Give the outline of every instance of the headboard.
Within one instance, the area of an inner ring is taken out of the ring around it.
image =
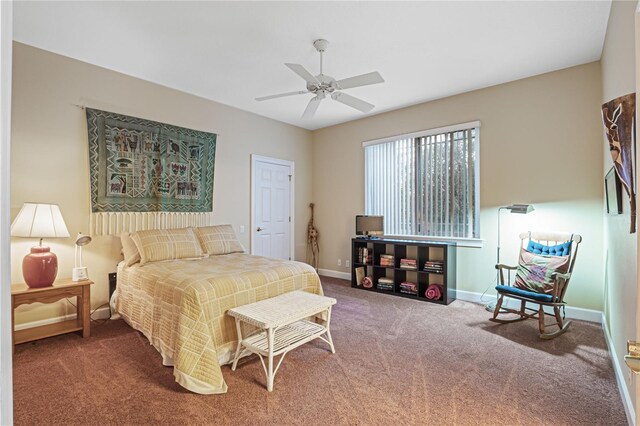
[[[101,213],[91,213],[91,218],[90,229],[91,235],[119,235],[125,232],[133,232],[152,229],[166,229],[188,227],[200,227],[213,225],[213,212],[197,213],[193,212],[189,213],[177,212],[103,212]]]

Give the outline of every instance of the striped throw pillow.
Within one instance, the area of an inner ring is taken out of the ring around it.
[[[204,252],[210,255],[217,255],[233,253],[244,253],[245,249],[238,240],[232,226],[233,225],[220,225],[205,227],[199,227],[194,229],[198,237]]]
[[[140,231],[133,234],[132,237],[140,253],[141,260],[140,265],[150,262],[181,259],[196,259],[204,257],[201,247],[195,234],[193,228],[180,228],[178,229],[167,229]]]

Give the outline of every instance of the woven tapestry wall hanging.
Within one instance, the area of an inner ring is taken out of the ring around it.
[[[635,233],[636,229],[636,197],[634,177],[635,140],[635,107],[636,102],[635,93],[631,93],[612,100],[602,105],[602,116],[615,171],[619,178],[625,191],[628,195],[630,199],[630,210],[631,214],[630,233]]]
[[[165,227],[171,227],[177,224],[167,223],[167,218],[172,218],[188,227],[193,220],[202,224],[202,214],[211,213],[213,208],[213,191],[216,139],[216,134],[199,131],[105,111],[87,108],[86,112],[88,127],[91,203],[92,212],[103,214],[92,221],[111,222],[111,218],[118,218],[121,223],[131,223],[134,213],[154,212],[153,217]],[[117,230],[112,230],[113,226],[107,226],[104,233],[110,234],[125,230],[137,230],[140,226],[124,226],[116,224]],[[148,218],[137,218],[134,222],[148,222]],[[114,212],[125,212],[131,215],[119,215]],[[155,223],[143,228],[156,228]],[[200,213],[194,216],[189,221],[189,214]]]

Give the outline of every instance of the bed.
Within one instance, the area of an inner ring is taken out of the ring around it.
[[[118,265],[117,284],[114,299],[116,310],[131,327],[142,332],[162,356],[163,365],[173,366],[175,379],[183,387],[193,392],[204,394],[224,393],[227,389],[220,366],[232,361],[232,351],[236,348],[237,339],[234,320],[225,314],[229,309],[296,290],[302,290],[322,295],[323,291],[316,271],[310,266],[303,263],[250,255],[237,251],[212,254],[211,245],[196,257],[188,253],[184,258],[165,260],[148,260],[154,256],[154,250],[147,250],[147,259],[137,234],[165,232],[161,231],[144,231],[132,235],[143,261],[134,262],[128,261],[123,236],[123,249],[126,258]]]

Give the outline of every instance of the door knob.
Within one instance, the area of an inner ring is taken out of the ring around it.
[[[257,227],[257,232],[259,232],[263,230],[263,228],[259,227]]]
[[[627,343],[627,353],[624,357],[625,362],[630,369],[636,374],[640,374],[640,346],[637,342],[629,340]]]

